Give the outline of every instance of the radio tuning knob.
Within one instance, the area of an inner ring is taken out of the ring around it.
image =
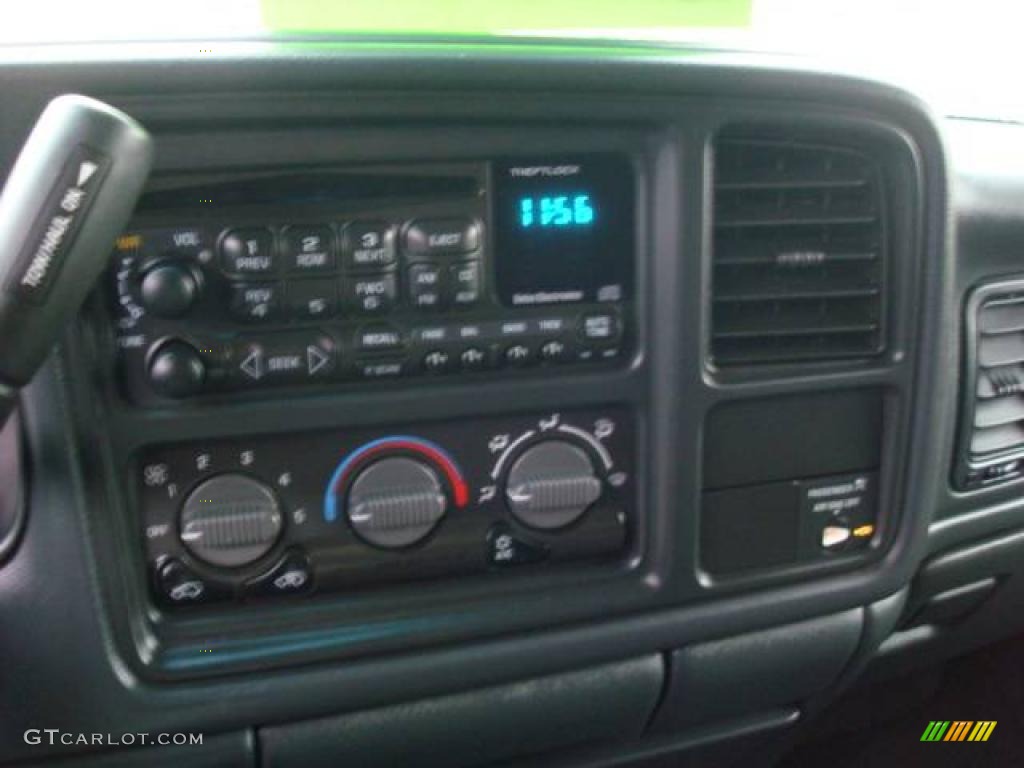
[[[603,482],[597,477],[592,460],[582,449],[564,440],[547,440],[531,446],[518,458],[509,471],[506,486],[506,498],[514,516],[525,525],[538,529],[552,530],[564,527],[578,520],[601,495]]]
[[[421,461],[401,456],[391,456],[370,464],[357,475],[348,493],[347,506],[348,519],[354,530],[370,544],[387,549],[396,549],[410,546],[424,539],[440,521],[447,509],[447,500],[437,475],[431,467]]]
[[[142,276],[140,284],[140,299],[147,311],[159,317],[168,318],[180,317],[188,312],[198,299],[201,289],[200,279],[196,272],[187,265],[170,261],[162,261],[147,269]]]
[[[201,391],[206,375],[206,369],[202,358],[197,350],[185,341],[174,339],[161,343],[149,356],[147,370],[148,380],[153,390],[164,397],[179,399],[197,394]]]

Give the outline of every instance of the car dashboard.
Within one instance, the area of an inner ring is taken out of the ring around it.
[[[308,40],[31,48],[0,51],[0,167],[9,167],[37,113],[53,95],[78,91],[130,113],[155,137],[155,163],[148,185],[86,306],[22,397],[19,418],[5,433],[0,551],[1,764],[65,757],[73,765],[494,765],[771,764],[828,703],[859,679],[890,676],[1020,632],[1024,415],[1019,368],[1024,356],[1020,125],[941,117],[900,86],[781,57],[624,44]],[[24,733],[43,727],[74,734],[203,732],[202,746],[28,745]]]

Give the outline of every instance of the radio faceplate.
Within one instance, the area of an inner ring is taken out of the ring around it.
[[[170,606],[347,591],[405,581],[535,569],[566,561],[619,559],[625,555],[636,521],[633,417],[626,408],[612,407],[385,429],[363,429],[159,446],[144,451],[136,460],[136,479],[147,557],[157,599]]]
[[[111,282],[123,390],[134,403],[153,405],[205,396],[288,387],[377,385],[380,379],[528,371],[539,366],[615,363],[626,359],[633,345],[632,298],[635,263],[635,184],[628,158],[618,155],[589,155],[544,162],[496,161],[450,165],[386,166],[214,181],[151,191],[141,204],[137,220],[116,246]]]

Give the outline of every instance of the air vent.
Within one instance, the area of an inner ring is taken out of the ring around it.
[[[961,488],[1002,480],[1017,474],[1024,451],[1024,282],[1013,282],[982,288],[973,296],[968,309],[968,345],[964,418],[961,441],[964,470],[960,476]]]
[[[885,224],[880,173],[877,164],[860,151],[832,146],[732,136],[723,133],[716,144],[713,258],[712,358],[719,366],[864,358],[880,354],[884,346],[883,317],[885,261]]]

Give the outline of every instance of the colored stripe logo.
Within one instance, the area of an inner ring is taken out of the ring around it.
[[[919,741],[938,742],[936,741],[957,742],[969,741],[974,742],[988,741],[998,721],[930,721]]]

